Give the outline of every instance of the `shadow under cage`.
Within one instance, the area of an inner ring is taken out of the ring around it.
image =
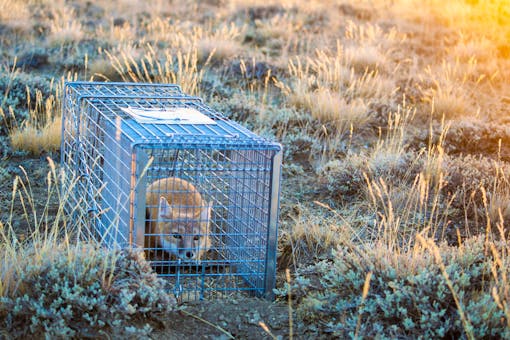
[[[245,291],[270,298],[275,284],[278,209],[282,150],[279,144],[258,136],[204,104],[201,99],[184,94],[177,85],[71,82],[66,84],[63,111],[62,166],[73,189],[66,211],[73,218],[84,219],[89,228],[89,234],[110,247],[138,247],[143,249],[152,266],[160,276],[167,279],[170,287],[179,296],[189,299],[200,299],[224,296],[232,292]]]

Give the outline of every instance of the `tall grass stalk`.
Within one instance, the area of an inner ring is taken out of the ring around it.
[[[288,284],[288,298],[287,302],[288,306],[289,328],[289,339],[293,339],[294,332],[293,323],[293,315],[292,300],[291,281],[290,270],[287,268],[285,272],[287,284]]]
[[[494,243],[490,243],[489,246],[494,259],[491,268],[491,272],[497,284],[492,287],[491,294],[498,307],[504,314],[506,318],[507,327],[510,328],[510,286],[508,269],[508,244],[506,238],[502,238],[504,246],[500,247],[499,252]],[[500,230],[503,230],[502,225]]]
[[[397,105],[397,111],[388,113],[388,121],[385,134],[383,135],[381,127],[379,130],[379,138],[372,153],[374,158],[379,153],[394,155],[401,155],[405,150],[406,139],[410,122],[412,121],[416,113],[416,107],[408,104],[405,95],[402,99],[402,103]]]
[[[8,73],[8,82],[5,87],[4,93],[1,105],[0,106],[3,108],[8,98],[13,82],[16,77],[20,72],[20,71],[17,67],[17,57],[14,57],[14,59],[11,67],[1,67],[4,69],[1,71]]]
[[[49,30],[50,34],[47,35],[47,40],[50,45],[56,46],[73,43],[76,43],[85,37],[85,31],[80,21],[76,19],[76,14],[74,10],[68,7],[64,6],[63,7],[55,8],[52,12],[52,18],[49,22]]]
[[[360,305],[358,309],[358,316],[357,320],[355,334],[353,338],[358,339],[359,330],[361,325],[362,309],[364,307],[364,303],[368,295],[368,294],[370,287],[370,283],[373,272],[368,272],[366,276],[365,281],[363,287],[361,300]]]

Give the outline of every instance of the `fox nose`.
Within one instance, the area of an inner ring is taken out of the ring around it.
[[[190,259],[194,258],[194,252],[190,251],[186,251],[186,252],[185,254],[188,259]]]

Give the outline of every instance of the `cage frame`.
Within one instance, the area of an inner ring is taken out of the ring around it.
[[[70,97],[81,106],[83,102],[90,102],[103,100],[111,100],[113,95],[118,100],[172,100],[193,101],[200,104],[204,108],[208,108],[200,98],[185,95],[179,86],[174,84],[152,84],[115,82],[109,83],[75,81],[65,83],[63,110],[70,110]],[[247,142],[241,145],[229,145],[236,150],[243,148],[253,148],[258,142],[267,147],[268,142],[275,151],[271,161],[269,175],[269,203],[267,227],[264,271],[264,285],[262,294],[255,293],[270,299],[274,298],[273,289],[276,283],[276,265],[278,222],[281,176],[281,167],[283,155],[281,145],[258,136],[243,127],[241,127],[240,133],[248,133],[250,137],[256,136],[258,140]],[[131,140],[130,153],[132,157],[131,164],[129,203],[129,228],[128,247],[144,247],[144,238],[146,234],[144,219],[134,217],[145,215],[146,204],[144,190],[135,190],[135,180],[142,178],[141,169],[133,165],[145,162],[143,149],[155,144],[159,148],[175,149],[177,139],[179,143],[189,143],[189,137],[185,134],[176,134],[169,137],[168,141],[162,142],[160,137],[152,139],[147,137],[142,140]],[[149,91],[141,94],[123,93],[119,90],[126,86]],[[64,162],[66,141],[62,137],[62,146],[61,163]],[[74,125],[79,133],[80,125],[80,116],[75,113],[70,115],[78,118]],[[67,117],[63,113],[62,124],[62,135],[64,137]],[[98,89],[93,87],[105,88],[109,90],[110,94],[102,95]],[[154,90],[166,89],[171,93],[163,94]],[[78,88],[86,88],[90,89],[84,93],[79,93]],[[221,114],[213,110],[221,119],[229,120]],[[198,141],[197,146],[204,147],[204,141]],[[80,146],[80,137],[78,132],[76,143]],[[239,136],[229,136],[238,140]],[[215,141],[210,141],[214,146]],[[72,89],[75,93],[69,93]],[[146,183],[142,187],[147,187]]]

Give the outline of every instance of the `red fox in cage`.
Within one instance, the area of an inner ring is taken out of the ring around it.
[[[148,187],[146,196],[147,214],[146,233],[155,235],[146,237],[145,247],[155,247],[186,261],[199,261],[203,255],[210,247],[209,225],[211,216],[212,202],[206,203],[197,189],[190,183],[180,178],[170,177],[155,181]]]

